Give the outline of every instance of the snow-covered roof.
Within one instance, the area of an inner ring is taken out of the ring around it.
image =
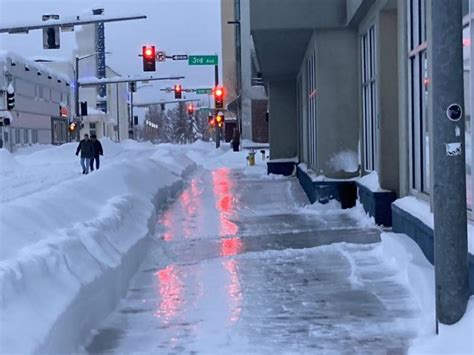
[[[6,64],[9,58],[13,62],[17,63],[21,63],[28,66],[31,70],[33,68],[39,71],[46,73],[46,74],[69,83],[71,81],[69,77],[58,71],[53,70],[44,65],[38,63],[33,60],[28,59],[12,51],[0,50],[0,62]]]

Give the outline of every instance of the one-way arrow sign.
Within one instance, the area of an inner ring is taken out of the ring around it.
[[[188,60],[188,55],[172,55],[172,59],[175,60]]]

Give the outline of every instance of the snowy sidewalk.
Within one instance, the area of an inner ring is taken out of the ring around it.
[[[318,353],[327,352],[356,354],[381,353],[404,353],[415,335],[418,313],[415,300],[399,279],[399,272],[395,265],[384,261],[380,243],[380,234],[358,208],[350,211],[337,210],[335,206],[314,207],[304,206],[306,199],[295,178],[266,178],[261,170],[223,168],[216,164],[198,172],[173,205],[163,213],[158,221],[154,243],[146,260],[133,280],[126,298],[120,306],[95,333],[84,351],[91,353],[150,354],[157,353],[256,354]],[[222,156],[221,163],[234,156],[230,152]],[[243,159],[240,152],[235,159]]]

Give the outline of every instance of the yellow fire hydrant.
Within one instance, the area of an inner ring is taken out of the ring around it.
[[[256,153],[252,151],[248,153],[247,159],[249,166],[254,166],[255,164],[255,155]]]

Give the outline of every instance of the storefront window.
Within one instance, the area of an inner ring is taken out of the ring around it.
[[[410,135],[410,164],[411,186],[412,190],[423,193],[429,194],[431,189],[430,168],[430,128],[428,116],[429,99],[428,94],[430,79],[428,73],[427,48],[426,25],[426,0],[409,0],[408,15],[409,20],[408,24],[409,42],[409,95]]]
[[[376,102],[376,72],[375,29],[373,25],[361,38],[362,70],[362,99],[363,119],[364,167],[366,171],[371,171],[376,169],[377,139],[376,133],[377,129],[376,119],[377,115]]]
[[[315,168],[317,163],[316,140],[317,135],[316,112],[316,87],[315,58],[315,53],[311,53],[313,54],[307,59],[307,82],[306,80],[308,94],[307,99],[307,125],[308,137],[309,145],[308,143],[309,155],[309,167]]]

